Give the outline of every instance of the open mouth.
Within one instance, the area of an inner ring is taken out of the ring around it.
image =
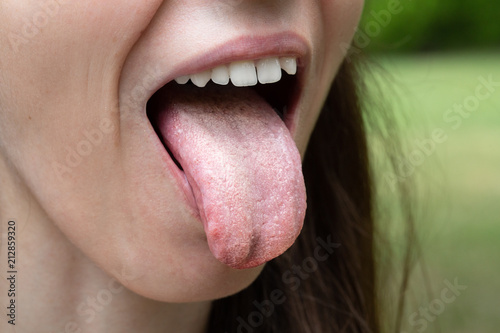
[[[234,268],[240,269],[256,267],[281,254],[293,244],[302,227],[306,207],[305,190],[300,155],[292,137],[294,112],[300,95],[300,84],[296,57],[269,57],[262,59],[235,62],[179,77],[163,86],[148,101],[146,110],[150,122],[178,170],[174,170],[189,184],[190,192],[186,194],[195,204],[204,227],[210,249],[218,260]]]
[[[164,140],[158,125],[158,116],[161,111],[165,101],[173,91],[186,90],[200,89],[211,90],[219,86],[227,86],[228,94],[234,86],[243,89],[252,89],[269,104],[279,117],[284,121],[286,126],[291,130],[293,118],[293,109],[300,93],[300,87],[298,83],[298,66],[296,57],[272,57],[256,60],[233,62],[229,64],[220,65],[202,72],[181,76],[168,83],[156,92],[148,101],[146,110],[149,119],[155,131],[172,159],[180,170],[184,170],[182,166],[177,160]]]

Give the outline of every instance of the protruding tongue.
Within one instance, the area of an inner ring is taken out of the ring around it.
[[[251,89],[213,86],[201,89],[193,87],[172,85],[169,89],[169,95],[163,103],[159,116],[159,128],[166,144],[180,164],[191,186],[212,253],[220,261],[234,268],[242,269],[258,266],[281,254],[292,245],[302,228],[306,205],[306,195],[299,152],[285,124],[266,101]]]

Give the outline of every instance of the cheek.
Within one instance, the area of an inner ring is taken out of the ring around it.
[[[354,35],[362,13],[364,2],[363,0],[354,0],[350,1],[344,0],[334,1],[324,0],[316,14],[320,18],[316,20],[323,23],[315,25],[317,30],[315,34],[318,38],[316,39],[314,48],[320,53],[316,55],[316,63],[311,64],[312,70],[308,79],[315,84],[311,86],[315,94],[311,94],[311,98],[302,104],[302,111],[299,116],[297,131],[294,138],[300,151],[302,156],[304,156],[310,136],[313,130],[333,80],[342,62],[347,55],[348,49]]]
[[[323,68],[328,70],[326,73],[335,74],[341,62],[346,56],[353,37],[355,33],[363,10],[364,0],[349,0],[329,1],[327,0],[323,2],[322,20],[324,23],[323,30],[325,55],[323,64]]]
[[[338,56],[339,52],[342,57],[346,56],[348,48],[356,31],[363,10],[364,0],[342,0],[340,1],[324,1],[325,10],[323,15],[323,19],[325,23],[325,30],[328,31],[326,38],[327,45],[330,46],[330,53],[334,54]]]
[[[134,1],[87,1],[83,2],[72,0],[37,1],[31,0],[3,0],[0,6],[0,152],[16,170],[40,200],[47,200],[47,206],[59,207],[70,198],[63,193],[79,192],[73,195],[84,203],[94,199],[95,194],[76,191],[70,185],[62,183],[53,169],[54,163],[67,160],[68,156],[77,162],[70,151],[79,149],[85,157],[90,150],[93,154],[88,157],[88,165],[71,174],[74,178],[91,178],[111,145],[105,143],[115,139],[110,130],[118,127],[110,119],[117,120],[110,115],[117,113],[116,93],[118,84],[120,65],[131,47],[151,18],[159,5],[160,1],[150,1],[147,6]],[[86,140],[85,132],[96,132],[104,138],[99,146],[78,145]]]
[[[103,106],[95,103],[103,93],[115,90],[121,63],[129,50],[157,8],[159,1],[150,1],[148,6],[139,5],[134,1],[84,1],[59,0],[49,1],[7,0],[2,2],[0,13],[0,101],[2,108],[0,127],[0,142],[16,142],[18,149],[28,149],[34,140],[44,146],[56,146],[66,139],[63,133],[72,131],[96,118]]]
[[[0,151],[33,186],[40,185],[35,177],[43,178],[56,185],[58,181],[51,178],[52,172],[42,170],[44,166],[50,166],[52,162],[66,159],[68,145],[74,148],[83,138],[82,133],[86,130],[102,132],[102,123],[113,119],[114,123],[103,124],[108,128],[116,127],[117,111],[116,94],[121,67],[127,54],[151,19],[161,2],[157,0],[149,1],[147,5],[134,1],[90,1],[60,0],[46,1],[24,0],[4,0],[0,6],[0,138]],[[34,165],[40,166],[35,172]],[[90,147],[81,147],[82,151]]]

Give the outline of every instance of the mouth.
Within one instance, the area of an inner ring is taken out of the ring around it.
[[[224,64],[199,72],[180,76],[169,82],[153,94],[147,103],[146,112],[152,126],[169,155],[179,169],[183,172],[183,167],[177,160],[164,140],[158,122],[158,118],[165,100],[169,98],[173,91],[209,91],[219,87],[221,90],[244,89],[254,90],[261,98],[265,100],[285,124],[292,135],[294,128],[294,119],[297,103],[302,89],[299,79],[301,75],[300,60],[293,56],[276,56],[253,60],[242,60]]]
[[[219,55],[213,59],[205,59],[205,66],[200,62],[177,71],[163,86],[152,94],[146,105],[146,114],[164,149],[160,153],[167,166],[166,170],[176,178],[187,204],[203,225],[211,252],[219,261],[233,268],[244,269],[256,267],[280,255],[292,245],[302,229],[306,206],[305,186],[302,173],[301,157],[293,138],[298,106],[302,94],[306,52],[294,51],[268,40],[261,43],[252,40],[250,47],[247,39],[246,48],[231,47],[224,58]],[[294,45],[305,45],[301,42]]]

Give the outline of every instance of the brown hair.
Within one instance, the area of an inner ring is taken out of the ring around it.
[[[267,264],[262,273],[251,286],[237,294],[214,302],[208,332],[239,332],[243,333],[262,332],[380,332],[380,317],[376,299],[376,287],[372,182],[368,154],[366,133],[358,89],[358,74],[352,59],[347,59],[342,65],[332,85],[323,109],[311,138],[304,160],[303,169],[308,194],[308,207],[303,231],[292,248],[283,255]]]

